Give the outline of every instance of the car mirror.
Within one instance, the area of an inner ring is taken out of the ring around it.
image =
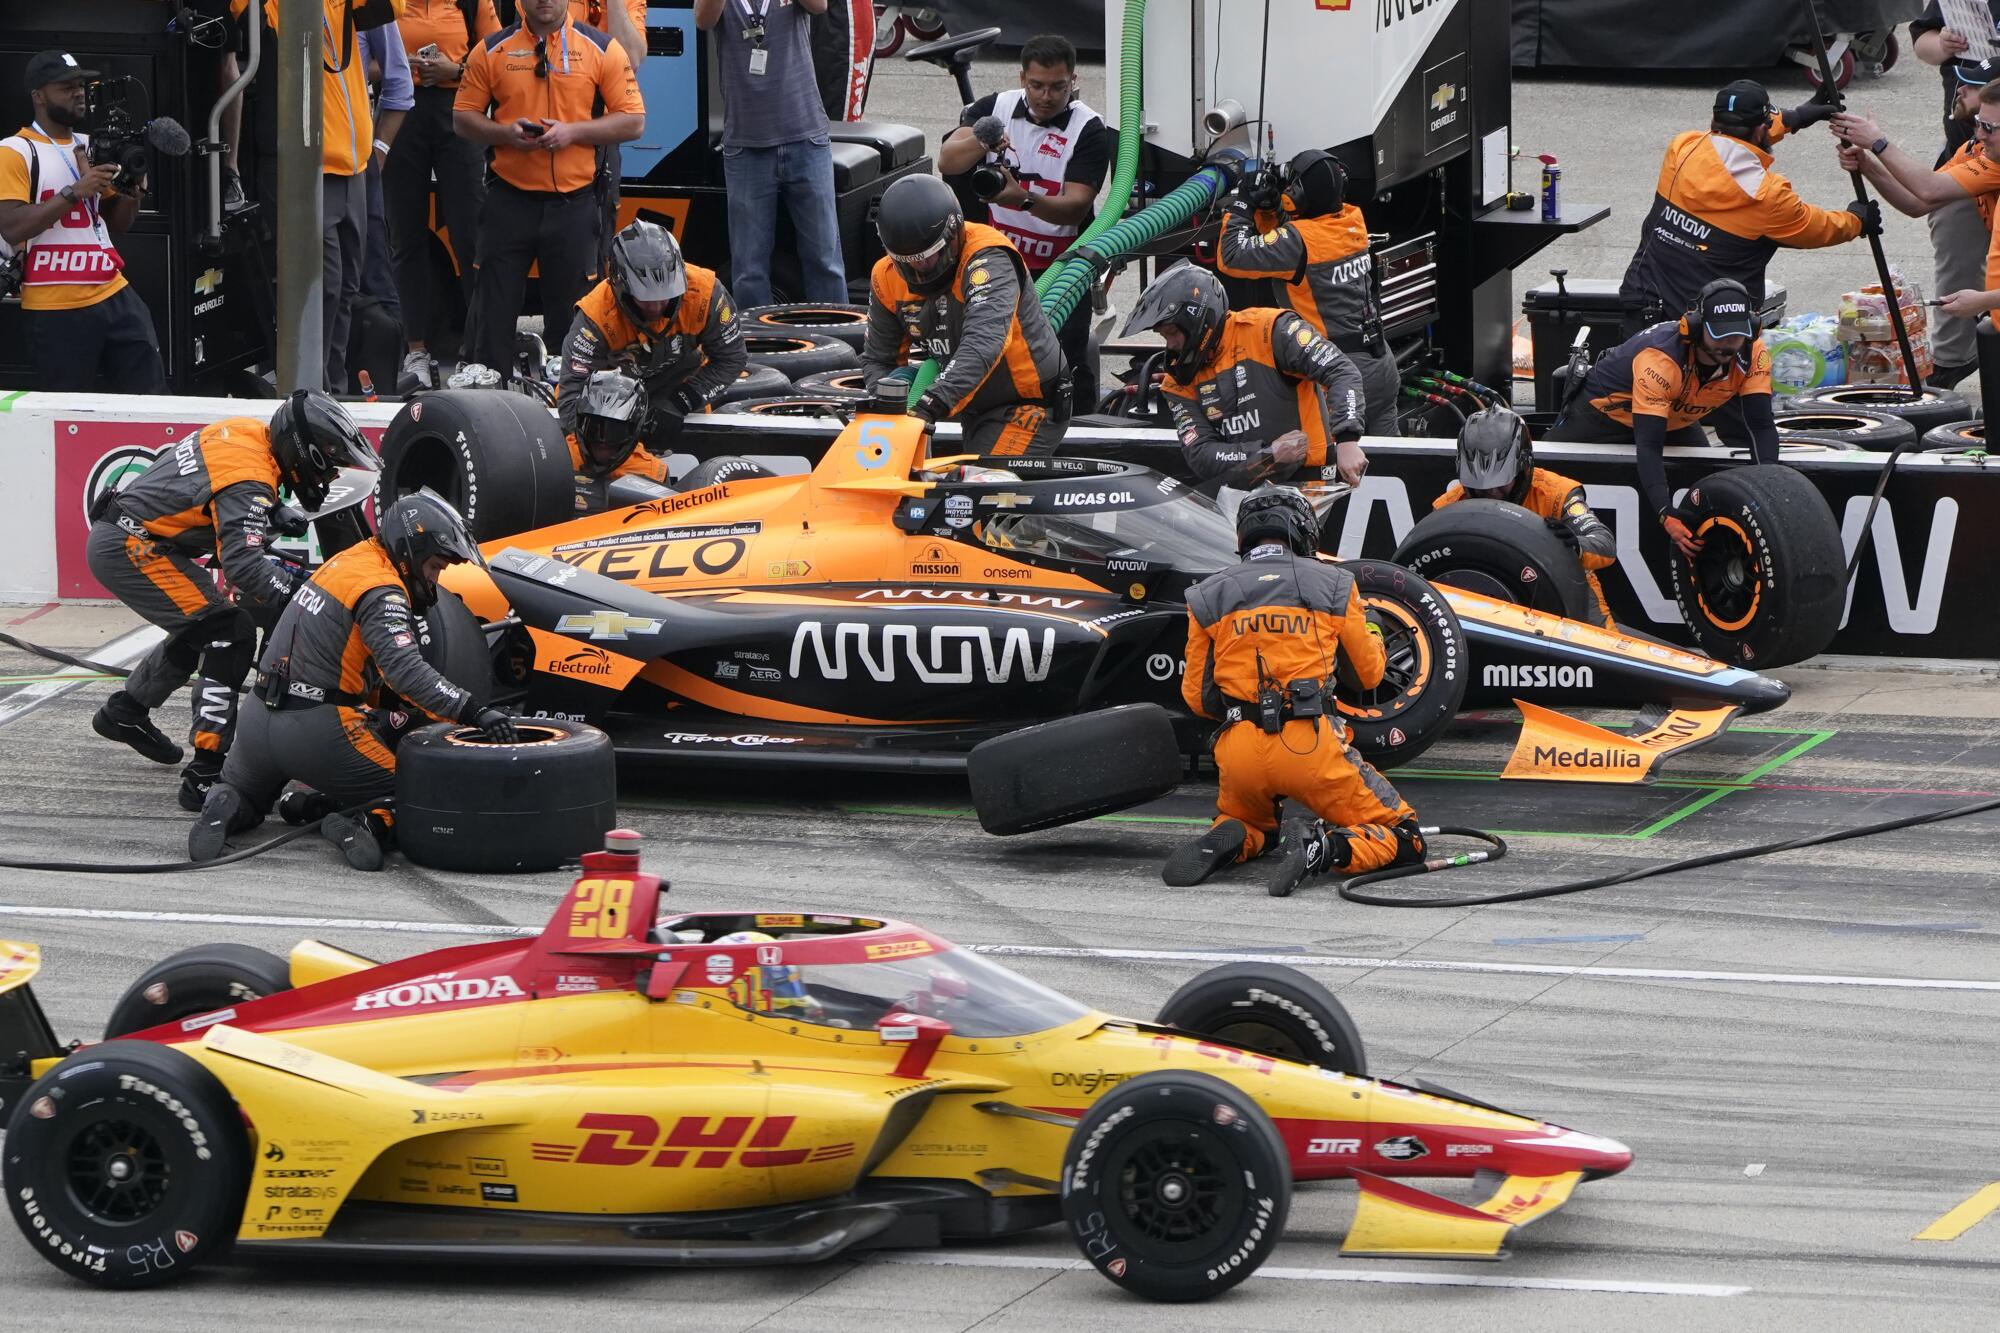
[[[915,1078],[923,1076],[943,1039],[953,1032],[952,1024],[942,1019],[893,1009],[878,1019],[875,1026],[882,1045],[887,1048],[902,1047],[902,1056],[894,1071],[894,1076],[900,1078]]]

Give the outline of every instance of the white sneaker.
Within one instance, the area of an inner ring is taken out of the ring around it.
[[[402,361],[397,392],[404,394],[435,389],[437,385],[437,365],[426,350],[410,350]]]

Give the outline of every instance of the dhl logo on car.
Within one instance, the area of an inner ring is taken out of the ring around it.
[[[579,1165],[681,1167],[720,1169],[735,1159],[740,1166],[751,1168],[781,1167],[853,1157],[855,1146],[852,1141],[811,1147],[781,1147],[796,1122],[796,1117],[725,1116],[714,1119],[702,1116],[680,1116],[662,1139],[659,1123],[649,1116],[589,1112],[580,1117],[577,1128],[592,1131],[581,1145],[538,1141],[530,1145],[536,1161]]]

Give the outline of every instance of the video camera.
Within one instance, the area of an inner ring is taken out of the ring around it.
[[[88,155],[90,165],[113,165],[119,170],[113,184],[122,191],[148,173],[151,148],[173,157],[186,156],[192,145],[186,129],[169,117],[140,120],[126,104],[137,94],[143,106],[146,100],[142,85],[129,75],[94,79],[85,84],[86,122],[91,136]]]

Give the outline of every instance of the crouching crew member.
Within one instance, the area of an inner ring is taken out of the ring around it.
[[[1188,464],[1201,481],[1221,480],[1243,488],[1265,479],[1287,480],[1303,466],[1324,473],[1330,465],[1344,483],[1357,485],[1368,467],[1359,441],[1367,411],[1360,373],[1351,361],[1296,314],[1266,308],[1231,313],[1223,286],[1213,273],[1184,261],[1163,272],[1143,293],[1125,327],[1126,337],[1145,328],[1161,334],[1168,348],[1163,386]]]
[[[184,809],[197,812],[220,771],[235,726],[238,698],[255,659],[256,630],[276,624],[304,573],[271,551],[273,534],[300,535],[307,529],[305,513],[279,506],[278,488],[285,485],[306,509],[318,509],[342,467],[376,467],[375,454],[339,403],[319,391],[300,390],[284,401],[267,423],[239,416],[216,423],[162,452],[146,472],[123,490],[105,493],[94,505],[86,559],[95,578],[130,608],[168,633],[94,715],[93,730],[161,764],[178,763],[184,752],[154,725],[149,714],[199,671],[193,699],[192,757],[184,771],[179,800]],[[211,571],[194,563],[210,556],[236,594],[232,603],[218,587]]]
[[[1488,408],[1469,416],[1457,437],[1457,479],[1432,505],[1437,510],[1468,498],[1503,500],[1523,507],[1545,520],[1546,526],[1576,554],[1599,610],[1598,624],[1613,627],[1609,606],[1595,572],[1616,562],[1616,537],[1587,504],[1580,483],[1534,463],[1530,433],[1523,419],[1505,408]]]
[[[965,452],[1002,455],[1047,454],[1059,444],[1071,412],[1061,352],[1017,249],[1002,232],[985,224],[967,223],[950,186],[933,176],[908,176],[896,181],[881,195],[877,225],[886,252],[871,273],[868,329],[862,355],[865,382],[871,392],[908,360],[935,358],[943,363],[939,376],[908,411],[928,422],[955,421],[963,427]]]
[[[1720,407],[1739,414],[1758,464],[1777,463],[1780,449],[1771,400],[1771,357],[1759,334],[1749,295],[1741,283],[1722,278],[1702,288],[1693,305],[1679,321],[1658,324],[1626,341],[1594,364],[1579,395],[1547,437],[1550,441],[1635,443],[1638,474],[1648,512],[1657,516],[1678,548],[1691,559],[1702,547],[1673,503],[1665,472],[1664,445],[1707,445],[1702,422]]]
[[[1282,303],[1338,347],[1360,372],[1367,409],[1366,430],[1374,435],[1399,435],[1397,408],[1401,372],[1385,340],[1371,285],[1372,258],[1366,221],[1359,206],[1346,202],[1347,170],[1336,157],[1317,149],[1297,154],[1289,164],[1289,178],[1276,211],[1258,209],[1238,195],[1226,209],[1217,252],[1217,269],[1234,277],[1273,279]]]
[[[1352,573],[1316,558],[1317,521],[1309,501],[1290,487],[1253,492],[1238,509],[1237,540],[1244,563],[1211,576],[1190,590],[1183,697],[1196,714],[1222,722],[1213,751],[1219,774],[1218,816],[1208,832],[1172,853],[1162,873],[1166,884],[1195,885],[1226,863],[1249,860],[1266,851],[1284,797],[1304,805],[1319,818],[1288,820],[1279,834],[1268,887],[1275,896],[1287,894],[1305,877],[1333,870],[1361,873],[1420,860],[1425,849],[1414,811],[1385,779],[1352,748],[1332,698],[1337,664],[1342,660],[1365,689],[1379,685],[1386,661],[1378,630],[1366,619]]]
[[[431,667],[416,648],[414,617],[435,603],[438,577],[450,563],[485,563],[456,511],[434,494],[423,491],[394,500],[379,517],[378,536],[337,553],[299,590],[272,633],[259,666],[255,705],[245,711],[241,733],[189,836],[189,859],[208,862],[220,854],[229,835],[257,826],[290,779],[304,783],[312,793],[281,808],[292,823],[323,817],[322,832],[356,869],[378,870],[392,841],[393,819],[387,804],[396,783],[394,746],[416,713],[432,719],[469,721],[494,742],[517,739],[513,721]],[[384,803],[353,817],[328,813],[379,800]]]
[[[572,394],[575,424],[567,438],[574,473],[576,510],[579,515],[599,514],[609,507],[608,482],[617,477],[636,476],[665,487],[669,479],[666,460],[649,452],[640,441],[648,410],[648,395],[639,380],[619,370],[601,370],[592,374],[579,391]]]
[[[738,379],[748,362],[734,302],[711,270],[686,264],[672,234],[656,223],[638,219],[616,234],[611,247],[608,278],[598,283],[577,305],[564,350],[557,402],[560,424],[571,438],[573,458],[583,387],[595,373],[618,366],[642,382],[648,409],[638,437],[661,455],[670,452],[686,416],[701,411]],[[665,481],[664,463],[657,474],[653,479]]]

